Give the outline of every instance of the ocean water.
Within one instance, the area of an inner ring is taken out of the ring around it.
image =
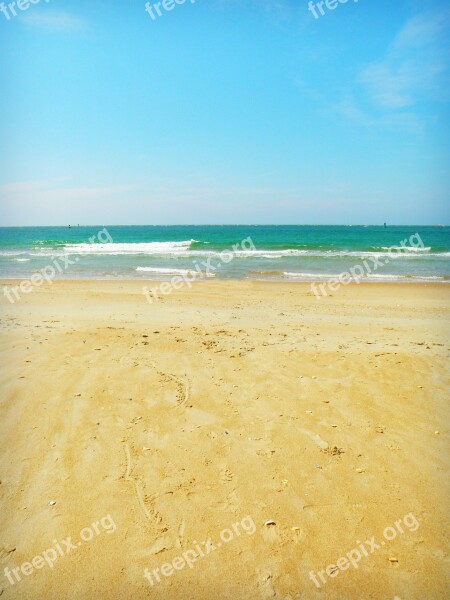
[[[87,227],[42,227],[0,228],[0,279],[24,279],[46,268],[49,274],[54,268],[57,278],[167,280],[178,274],[194,273],[212,278],[254,279],[284,281],[320,281],[353,270],[362,280],[402,282],[424,281],[445,283],[450,281],[450,227],[396,226],[213,226],[107,226]]]

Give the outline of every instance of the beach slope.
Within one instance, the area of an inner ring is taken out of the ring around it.
[[[326,298],[317,299],[306,284],[219,281],[199,282],[149,305],[138,282],[58,282],[35,289],[13,305],[1,299],[1,484],[0,591],[2,599],[55,600],[217,599],[348,600],[375,599],[434,600],[448,598],[448,401],[448,313],[450,288],[444,285],[351,285]]]

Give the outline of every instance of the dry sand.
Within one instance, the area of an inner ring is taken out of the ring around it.
[[[181,289],[150,307],[138,282],[59,282],[37,289],[12,306],[2,297],[1,376],[1,485],[0,592],[3,599],[75,600],[152,599],[176,600],[341,599],[448,599],[448,441],[447,376],[449,287],[425,285],[352,285],[318,301],[305,284],[277,284],[250,282],[198,282],[191,290]],[[357,549],[361,542],[366,550],[356,567],[324,575],[319,589],[309,577]],[[204,551],[190,569],[180,558],[170,576],[161,575],[161,567],[186,553],[191,558],[197,544]],[[4,573],[35,559],[36,568],[23,566],[13,586]],[[37,558],[48,548],[56,553],[61,549],[52,567]],[[398,522],[402,528],[390,542],[383,537],[383,531]],[[162,578],[152,586],[143,576],[146,567]],[[228,528],[234,538],[226,544],[219,535]],[[371,552],[369,542],[373,536],[379,548]],[[202,542],[211,539],[210,554]]]

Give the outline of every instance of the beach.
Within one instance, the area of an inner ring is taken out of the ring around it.
[[[0,2],[0,25],[3,44],[0,199],[0,600],[450,600],[449,537],[450,244],[448,107],[450,74],[448,2],[313,0],[163,0],[138,3],[23,0]]]
[[[142,292],[142,281],[54,281],[35,287],[13,304],[1,297],[1,460],[1,570],[0,593],[4,599],[186,599],[365,599],[436,600],[448,597],[448,389],[449,289],[447,285],[419,284],[352,283],[318,299],[308,283],[215,280],[195,282],[149,304]]]

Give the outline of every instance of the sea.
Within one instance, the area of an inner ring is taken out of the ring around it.
[[[27,279],[46,268],[49,274],[55,269],[55,277],[69,279],[168,280],[177,275],[189,274],[210,279],[232,279],[290,281],[325,281],[346,272],[356,273],[360,280],[371,282],[425,282],[448,283],[450,279],[450,226],[331,226],[293,225],[280,226],[254,225],[219,226],[75,226],[58,227],[16,227],[0,228],[0,279]]]

